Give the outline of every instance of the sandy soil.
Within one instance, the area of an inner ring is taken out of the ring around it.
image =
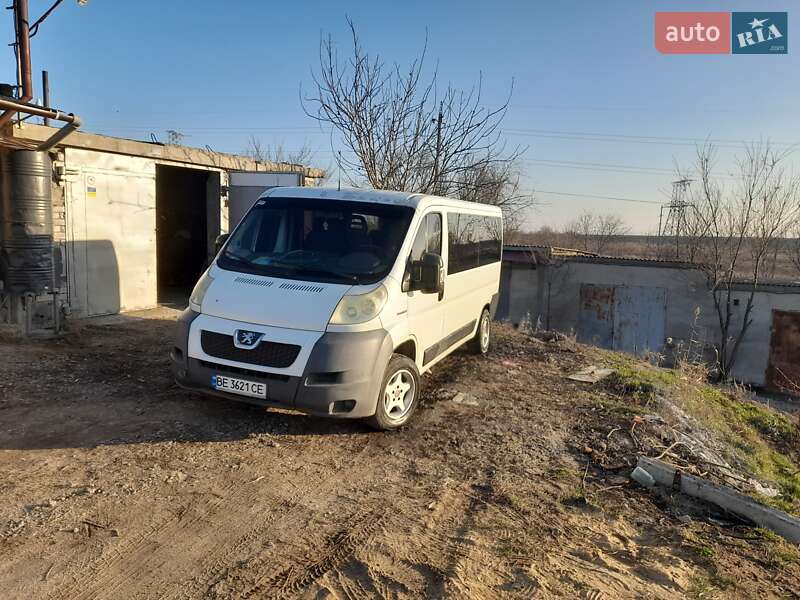
[[[86,324],[57,342],[0,343],[0,588],[3,598],[87,599],[92,598],[550,598],[799,597],[800,565],[775,551],[771,541],[748,527],[714,525],[697,510],[691,522],[627,481],[631,461],[602,467],[584,454],[585,439],[605,434],[619,417],[597,405],[597,391],[562,377],[588,361],[580,348],[569,342],[544,343],[501,327],[490,359],[454,354],[425,379],[422,408],[408,429],[391,434],[373,432],[359,423],[324,420],[282,411],[269,411],[185,393],[172,385],[167,358],[175,313],[165,310]]]

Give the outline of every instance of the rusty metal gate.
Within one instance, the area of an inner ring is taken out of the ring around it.
[[[767,387],[773,390],[783,392],[800,393],[800,312],[792,311],[773,310],[770,349],[768,364],[765,378]]]
[[[653,351],[660,351],[663,347],[665,336],[666,306],[666,289],[656,287],[624,286],[606,286],[583,284],[580,290],[580,300],[577,335],[578,341],[606,348],[640,355]]]
[[[614,288],[609,286],[603,286],[588,284],[582,284],[580,290],[580,303],[577,332],[577,340],[582,343],[590,344],[611,349],[613,345],[613,333],[614,325],[613,318]]]

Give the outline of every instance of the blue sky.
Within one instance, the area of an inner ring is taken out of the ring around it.
[[[31,43],[38,95],[40,69],[50,70],[52,105],[82,115],[86,130],[148,140],[152,131],[163,142],[168,128],[188,134],[185,144],[241,153],[252,133],[266,145],[281,144],[289,150],[307,144],[316,150],[315,162],[324,167],[332,164],[330,137],[300,108],[300,89],[310,90],[310,70],[317,64],[320,35],[330,33],[347,49],[346,14],[357,23],[365,47],[389,60],[405,63],[419,52],[428,31],[429,67],[438,61],[440,80],[468,88],[483,72],[487,105],[501,103],[513,78],[516,85],[504,127],[510,144],[529,146],[523,161],[525,187],[538,190],[539,209],[528,216],[528,226],[562,226],[583,210],[617,213],[638,233],[657,228],[658,205],[580,196],[591,195],[660,202],[667,199],[674,162],[689,163],[697,139],[727,140],[720,150],[720,169],[729,169],[743,141],[763,138],[786,144],[800,143],[800,65],[794,6],[791,2],[662,1],[658,0],[527,2],[304,2],[293,5],[256,1],[158,0],[91,0],[85,8],[67,0],[47,20]],[[662,56],[654,49],[653,24],[655,11],[747,11],[758,9],[789,12],[789,55]],[[14,80],[13,56],[9,48],[0,62],[0,81]],[[0,21],[2,40],[13,40],[11,13],[6,12]],[[32,19],[48,8],[52,0],[30,0]]]

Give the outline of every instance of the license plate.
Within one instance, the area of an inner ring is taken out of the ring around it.
[[[219,375],[215,375],[211,377],[211,385],[214,389],[241,395],[265,399],[267,394],[267,387],[265,383],[254,382],[246,380]]]

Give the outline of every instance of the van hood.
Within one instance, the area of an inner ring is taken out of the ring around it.
[[[331,316],[339,301],[352,286],[348,284],[325,283],[267,277],[225,270],[214,265],[209,272],[213,280],[206,293],[201,306],[202,313],[216,317],[242,322],[270,326],[322,332],[326,330]]]

